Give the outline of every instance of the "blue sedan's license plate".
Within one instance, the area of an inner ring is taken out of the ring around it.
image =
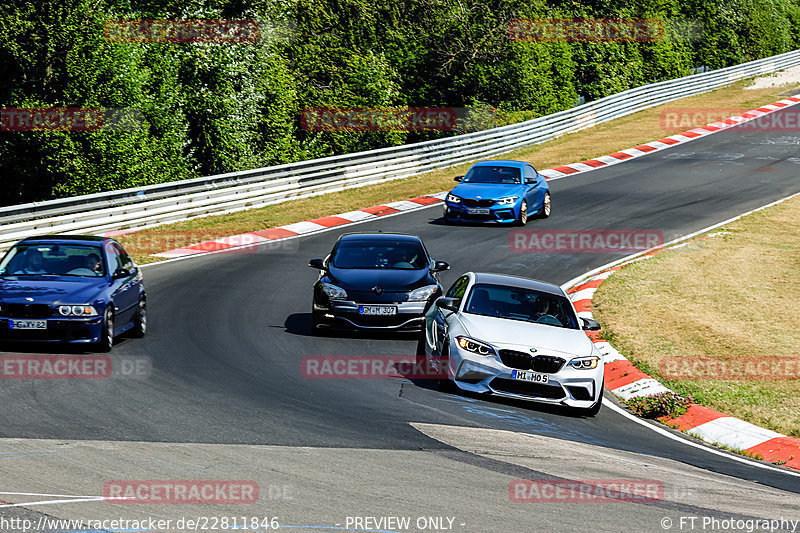
[[[531,382],[543,383],[547,383],[549,379],[549,375],[529,371],[513,370],[512,373],[512,378]]]
[[[474,215],[489,215],[490,213],[490,209],[479,208],[477,209],[468,209],[468,213]]]
[[[359,314],[363,315],[382,316],[392,316],[397,314],[397,308],[394,306],[359,306]]]
[[[43,320],[9,320],[9,329],[26,330],[43,330],[47,329],[47,321]]]

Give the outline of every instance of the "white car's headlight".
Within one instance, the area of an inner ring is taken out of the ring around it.
[[[581,357],[572,359],[568,364],[572,367],[578,369],[593,369],[597,367],[599,363],[599,358],[595,356],[590,356],[588,357]]]
[[[459,203],[461,202],[461,198],[452,194],[450,194],[448,193],[447,197],[447,201],[454,203]]]
[[[426,301],[434,294],[437,289],[437,285],[431,285],[414,289],[409,295],[409,301]]]
[[[68,316],[87,317],[98,316],[98,312],[93,306],[86,304],[80,305],[63,305],[59,306],[58,311],[61,316]]]
[[[503,198],[497,201],[498,206],[499,205],[511,205],[515,203],[519,198],[518,196],[511,196],[513,197],[509,197]]]
[[[322,289],[325,293],[330,299],[346,299],[347,295],[345,290],[335,285],[322,282]]]
[[[493,348],[487,344],[468,337],[461,336],[456,338],[458,345],[463,349],[470,352],[485,356],[491,356],[496,354]]]

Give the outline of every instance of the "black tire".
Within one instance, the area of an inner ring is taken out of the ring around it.
[[[549,192],[546,192],[541,209],[539,211],[537,214],[537,218],[543,219],[549,217],[551,212],[551,196]]]
[[[312,307],[311,320],[311,325],[310,334],[313,336],[324,336],[324,329],[320,327],[321,321],[319,315],[319,313],[315,312]]]
[[[133,338],[142,338],[146,335],[147,327],[147,312],[146,299],[143,298],[139,303],[139,308],[134,319],[134,325],[128,335]]]
[[[596,403],[591,407],[583,410],[583,414],[588,417],[595,417],[599,412],[601,408],[602,404],[604,389],[604,384],[601,388],[599,397]]]
[[[442,219],[444,224],[446,225],[450,225],[454,223],[455,221],[453,217],[448,216],[447,211],[448,210],[444,210],[443,213]]]
[[[111,309],[111,304],[109,304],[104,314],[101,332],[101,338],[95,345],[96,351],[103,353],[107,353],[110,352],[113,346],[114,330],[114,315]]]
[[[516,224],[520,226],[526,226],[528,219],[527,205],[527,201],[523,200],[520,209],[520,213],[517,219]]]
[[[436,382],[439,389],[444,392],[450,392],[456,389],[455,385],[449,377],[441,378],[437,378]],[[449,366],[449,342],[445,341],[439,363],[441,367],[444,361],[445,367],[445,372],[449,374],[449,370],[447,370]]]

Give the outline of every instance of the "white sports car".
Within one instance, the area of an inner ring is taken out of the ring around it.
[[[604,370],[601,355],[584,331],[601,329],[597,322],[588,318],[579,318],[565,292],[557,285],[515,276],[468,272],[460,277],[447,292],[425,313],[425,323],[417,348],[417,359],[425,359],[438,375],[445,376],[463,390],[563,405],[581,410],[590,417],[597,414],[602,403]]]

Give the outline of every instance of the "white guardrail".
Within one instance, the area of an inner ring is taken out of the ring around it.
[[[721,69],[695,74],[682,78],[645,85],[546,116],[520,123],[442,139],[244,171],[103,193],[4,207],[0,208],[0,250],[25,237],[51,233],[70,233],[97,234],[113,230],[141,228],[202,216],[223,214],[410,176],[431,170],[509,152],[515,149],[536,144],[677,99],[715,89],[742,79],[775,72],[800,64],[800,50]]]

